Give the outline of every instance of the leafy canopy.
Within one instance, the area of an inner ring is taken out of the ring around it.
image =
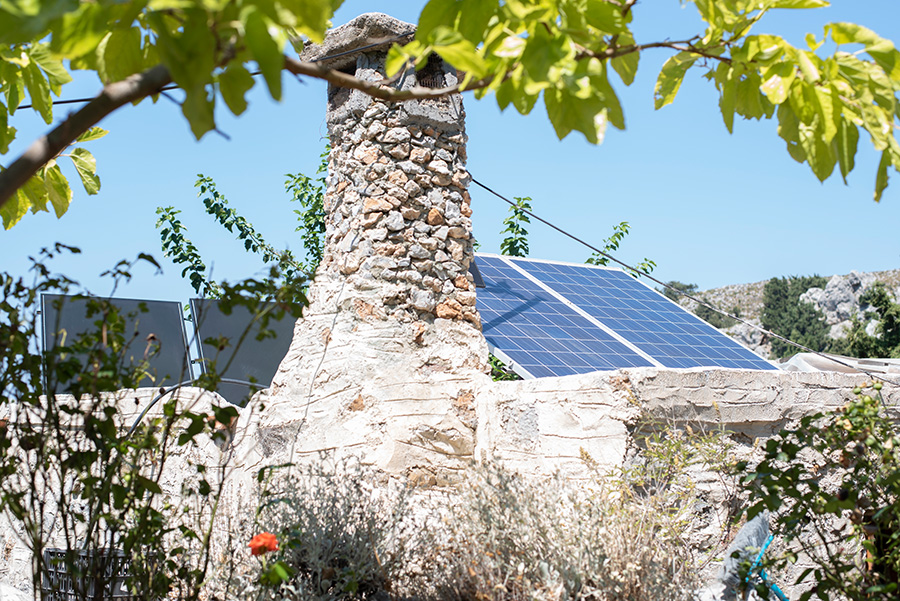
[[[852,170],[861,128],[869,134],[875,150],[882,154],[875,181],[875,200],[879,200],[887,183],[888,167],[900,168],[900,148],[894,134],[900,76],[900,55],[892,42],[854,23],[829,23],[820,36],[806,35],[807,48],[797,48],[779,36],[755,32],[764,16],[773,9],[813,9],[829,6],[826,0],[693,0],[707,30],[683,41],[638,42],[632,32],[635,0],[431,0],[423,11],[414,43],[393,49],[389,57],[389,73],[399,70],[407,59],[421,61],[432,51],[466,72],[465,82],[472,85],[482,79],[488,83],[475,93],[479,98],[493,91],[501,109],[511,104],[522,114],[530,113],[542,94],[545,109],[560,138],[579,130],[591,143],[601,143],[607,123],[624,130],[624,112],[611,82],[617,79],[626,86],[633,83],[643,50],[664,47],[674,52],[660,71],[654,93],[656,109],[673,102],[688,69],[698,67],[717,89],[724,124],[732,132],[735,114],[747,119],[778,118],[778,131],[794,160],[807,163],[818,178],[825,181],[838,166],[843,179]],[[832,56],[823,56],[822,46],[829,39],[839,47]]]
[[[765,14],[777,9],[812,10],[827,6],[827,0],[680,0],[696,7],[706,29],[685,40],[637,40],[633,31],[637,0],[430,0],[422,11],[414,41],[391,49],[387,60],[390,74],[425,63],[434,52],[465,73],[461,88],[474,90],[477,98],[493,93],[499,106],[530,114],[540,99],[560,139],[577,130],[593,143],[601,143],[607,124],[624,130],[626,117],[614,87],[633,84],[643,51],[658,48],[672,53],[659,74],[653,95],[657,109],[672,103],[688,70],[698,68],[717,90],[723,121],[731,132],[736,114],[746,119],[775,118],[791,158],[808,165],[821,181],[838,169],[843,179],[852,171],[861,133],[867,133],[880,161],[875,175],[874,198],[879,201],[888,183],[888,168],[900,169],[900,146],[895,138],[900,84],[900,54],[892,42],[854,23],[829,23],[819,35],[807,34],[805,47],[795,47],[779,36],[759,31]],[[92,156],[84,147],[69,148],[77,142],[87,142],[105,133],[94,127],[109,111],[154,96],[171,81],[185,92],[182,111],[197,139],[214,129],[217,104],[238,115],[247,108],[245,94],[256,83],[250,70],[258,69],[272,98],[281,99],[283,69],[394,98],[427,97],[459,91],[459,87],[406,91],[368,84],[315,64],[290,57],[290,46],[321,39],[340,0],[110,0],[3,0],[0,4],[0,153],[5,154],[16,134],[13,119],[25,101],[49,124],[53,122],[52,96],[60,97],[73,69],[94,71],[106,86],[102,95],[68,118],[0,173],[0,216],[8,229],[28,213],[53,209],[62,216],[72,199],[72,190],[56,163],[60,155],[72,160],[87,193],[97,193],[100,183]],[[838,46],[832,55],[825,54],[826,41]]]

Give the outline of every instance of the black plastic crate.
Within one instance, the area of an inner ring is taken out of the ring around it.
[[[137,601],[141,598],[127,590],[124,582],[130,574],[131,558],[121,551],[78,551],[76,563],[82,575],[77,579],[70,573],[65,563],[66,551],[61,549],[46,549],[43,554],[44,562],[44,571],[42,577],[42,600],[47,601],[75,601],[96,599],[97,592],[95,588],[98,580],[103,580],[104,586],[100,598],[106,601]],[[104,570],[102,578],[98,578],[100,568]]]

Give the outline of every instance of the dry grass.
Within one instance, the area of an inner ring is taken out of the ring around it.
[[[471,467],[460,485],[449,491],[415,491],[379,482],[376,473],[354,462],[325,461],[309,468],[295,468],[265,495],[259,514],[259,529],[279,534],[280,550],[266,558],[267,565],[279,560],[290,566],[294,576],[278,587],[244,583],[244,598],[328,601],[339,599],[401,599],[475,601],[587,600],[604,601],[677,601],[691,598],[698,587],[698,562],[691,547],[693,490],[688,472],[714,455],[697,451],[710,443],[671,436],[665,444],[651,441],[644,449],[645,456],[627,469],[610,474],[593,470],[589,481],[523,477],[490,463]]]

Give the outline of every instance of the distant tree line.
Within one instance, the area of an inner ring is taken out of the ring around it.
[[[840,338],[830,338],[830,329],[823,314],[811,303],[802,301],[801,296],[811,288],[824,288],[829,279],[816,275],[772,278],[764,285],[761,324],[763,328],[815,351],[864,358],[900,358],[900,305],[883,282],[878,282],[864,292],[859,299],[860,307],[866,309],[853,318],[851,325],[845,336]],[[699,303],[694,309],[694,313],[718,329],[726,329],[738,321]],[[688,284],[671,280],[661,292],[676,303],[684,292],[705,301],[705,297],[699,296],[697,284]],[[773,357],[787,359],[802,350],[777,338],[770,340]],[[873,333],[867,332],[867,326],[874,319],[876,324]],[[740,307],[734,307],[730,314],[740,318]]]
[[[792,341],[819,352],[838,352],[834,345],[837,341],[828,337],[829,328],[824,319],[824,315],[810,303],[801,301],[800,297],[811,288],[824,288],[828,281],[825,277],[815,275],[811,276],[796,276],[773,278],[766,283],[763,293],[763,306],[761,320],[763,327]],[[772,355],[786,360],[801,350],[774,337],[771,341]]]

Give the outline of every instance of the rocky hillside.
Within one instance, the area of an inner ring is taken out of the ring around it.
[[[853,272],[849,274],[832,276],[824,288],[811,288],[800,299],[811,303],[822,312],[830,329],[830,338],[843,338],[852,318],[868,307],[860,307],[859,297],[876,282],[883,282],[896,298],[900,298],[900,269],[867,273]],[[763,306],[763,292],[766,281],[747,284],[737,284],[695,293],[696,297],[706,299],[714,306],[734,313],[754,324],[759,325]],[[771,350],[765,336],[751,327],[740,323],[724,331],[763,356],[768,358]],[[680,304],[693,311],[697,305],[692,301],[683,298]]]

